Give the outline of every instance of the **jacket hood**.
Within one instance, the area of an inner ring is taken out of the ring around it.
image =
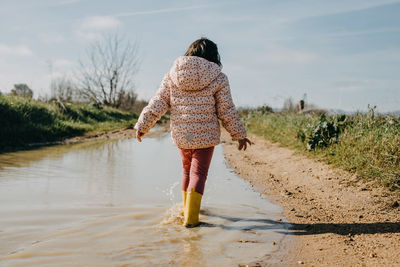
[[[207,60],[203,58],[195,56],[182,56],[175,60],[169,73],[172,81],[179,89],[187,91],[193,91],[200,90],[206,87],[213,81],[214,81],[221,72],[221,67],[214,63]]]

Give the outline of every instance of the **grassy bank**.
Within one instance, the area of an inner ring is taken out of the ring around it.
[[[20,97],[12,96],[0,96],[0,151],[26,146],[28,144],[58,141],[70,137],[81,135],[90,132],[104,130],[111,130],[119,128],[127,127],[136,122],[137,115],[132,113],[123,112],[113,108],[107,107],[99,108],[93,105],[80,103],[68,104],[47,103]]]
[[[317,115],[306,115],[286,113],[250,112],[243,117],[248,131],[263,136],[267,139],[284,145],[320,159],[336,166],[355,173],[361,178],[373,180],[394,190],[400,189],[400,119],[389,116],[375,115],[373,109],[369,113],[350,116],[328,116],[324,119]]]

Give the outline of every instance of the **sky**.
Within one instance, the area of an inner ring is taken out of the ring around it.
[[[366,110],[368,105],[377,106],[378,111],[388,112],[400,109],[400,1],[390,0],[263,0],[229,1],[207,0],[200,1],[166,0],[113,0],[0,0],[0,92],[9,92],[15,83],[26,83],[33,90],[36,97],[50,94],[49,84],[52,78],[73,73],[77,69],[79,60],[85,60],[85,52],[90,44],[106,34],[118,34],[138,44],[140,67],[136,77],[136,92],[141,99],[150,99],[157,90],[162,78],[177,57],[182,56],[193,41],[203,36],[208,37],[218,45],[224,72],[228,75],[235,106],[255,106],[267,104],[278,109],[288,97],[298,102],[306,93],[306,101],[322,108],[350,111]]]

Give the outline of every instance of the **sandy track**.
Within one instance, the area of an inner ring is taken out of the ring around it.
[[[279,252],[271,258],[266,257],[262,262],[252,263],[257,266],[400,266],[400,212],[398,196],[372,184],[358,181],[356,176],[342,170],[334,169],[326,164],[308,158],[303,155],[296,154],[291,150],[269,142],[261,137],[250,135],[251,140],[256,144],[243,153],[238,152],[236,143],[232,142],[227,133],[223,132],[224,151],[229,165],[236,171],[238,175],[247,180],[261,193],[265,194],[282,206],[284,215],[293,226],[290,232],[292,238],[280,245]]]

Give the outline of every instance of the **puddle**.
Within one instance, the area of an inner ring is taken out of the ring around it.
[[[168,133],[159,138],[147,138],[140,144],[133,139],[89,142],[78,144],[47,147],[36,150],[11,153],[0,155],[0,266],[134,266],[139,265],[230,266],[254,261],[276,251],[277,247],[272,242],[278,243],[284,238],[288,224],[274,221],[280,217],[281,209],[254,191],[248,183],[238,177],[226,166],[221,146],[216,146],[202,203],[201,220],[206,223],[198,228],[187,229],[182,226],[181,192],[180,188],[181,164],[177,149],[172,144]]]

